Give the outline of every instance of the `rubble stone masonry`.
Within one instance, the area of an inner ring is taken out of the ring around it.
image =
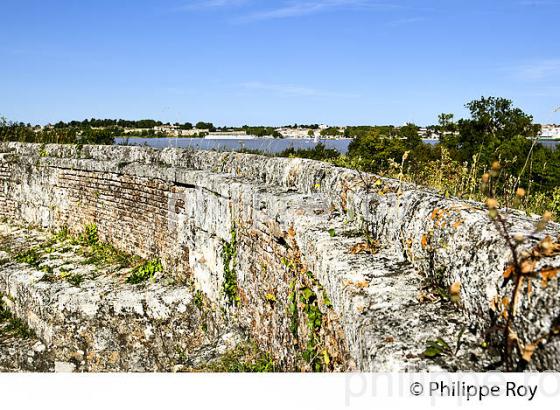
[[[19,264],[4,269],[0,277],[0,291],[15,301],[13,307],[38,333],[59,362],[70,362],[76,351],[88,351],[99,359],[77,361],[77,370],[170,370],[180,359],[162,338],[156,343],[142,333],[159,326],[170,335],[168,339],[191,338],[199,342],[183,344],[193,356],[208,342],[197,323],[218,339],[236,329],[274,357],[281,370],[354,370],[383,371],[424,370],[483,370],[501,366],[499,348],[492,345],[491,333],[499,333],[502,312],[499,307],[511,286],[502,287],[503,273],[511,262],[511,252],[481,204],[446,198],[430,190],[309,160],[265,157],[258,155],[120,146],[86,146],[0,143],[0,214],[9,224],[28,224],[54,232],[65,227],[77,235],[85,225],[96,224],[100,240],[145,259],[160,258],[170,282],[138,286],[120,283],[92,286],[33,289],[39,285],[17,273]],[[515,321],[518,350],[534,344],[538,345],[527,367],[535,370],[560,369],[560,343],[554,332],[560,324],[560,307],[557,278],[552,274],[550,284],[534,278],[529,292],[524,286]],[[142,288],[148,302],[174,291],[163,325],[153,317],[122,316],[104,307]],[[523,233],[528,239],[522,247],[529,252],[548,236],[556,244],[560,230],[553,222],[542,231],[533,232],[538,220],[514,211],[504,211],[510,233]],[[55,304],[67,290],[96,305],[96,309],[74,309],[72,327],[66,326],[65,308]],[[141,349],[132,341],[115,348],[99,341],[101,328],[109,345],[119,343],[118,334],[134,328],[142,342]],[[426,358],[426,342],[440,338],[458,349]],[[547,272],[560,268],[560,256],[552,252],[535,261],[535,269],[547,268]],[[158,360],[141,360],[133,349],[167,350]],[[185,305],[175,318],[188,317],[188,326],[180,331],[182,321],[170,319],[184,290]],[[71,333],[80,326],[91,329],[91,337],[74,340]],[[194,295],[203,295],[207,316],[192,307]],[[39,328],[57,322],[50,338]],[[135,326],[122,326],[119,321],[137,321]],[[444,295],[454,283],[456,295]],[[121,359],[110,362],[116,351]]]

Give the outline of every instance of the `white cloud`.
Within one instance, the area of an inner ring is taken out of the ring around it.
[[[388,27],[389,26],[398,26],[416,23],[421,22],[427,20],[425,19],[427,18],[418,16],[416,17],[412,17],[400,19],[395,20],[387,22]]]
[[[354,9],[390,9],[399,8],[399,6],[393,3],[385,3],[368,0],[309,0],[305,1],[293,1],[285,2],[279,7],[266,10],[257,11],[237,19],[238,22],[246,22],[263,20],[299,17],[324,12],[331,10]]]
[[[531,81],[536,81],[554,78],[560,80],[560,59],[547,59],[528,64],[519,66],[514,69],[514,76],[520,80]]]
[[[357,95],[344,93],[340,93],[322,90],[291,84],[283,84],[265,83],[257,81],[252,81],[239,84],[240,87],[246,90],[262,91],[284,96],[313,97],[325,97],[354,98],[358,97]]]
[[[249,2],[249,0],[190,0],[178,8],[181,10],[194,10],[215,9],[229,7],[236,7],[241,6]]]
[[[519,5],[524,6],[555,6],[560,5],[560,1],[556,0],[522,0],[518,2]]]
[[[241,8],[245,6],[254,5],[253,9],[245,14],[232,19],[232,22],[241,23],[256,21],[276,19],[294,18],[336,10],[391,10],[404,8],[403,6],[391,0],[283,0],[275,2],[259,2],[257,9],[255,0],[190,0],[174,10],[179,11],[195,11],[216,10],[226,8]]]

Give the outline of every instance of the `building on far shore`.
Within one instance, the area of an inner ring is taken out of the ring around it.
[[[211,132],[203,138],[208,139],[253,139],[257,137],[250,135],[249,135],[244,131],[219,131],[215,132]]]
[[[344,132],[347,127],[331,127],[324,124],[320,124],[313,128],[305,127],[307,126],[293,127],[284,127],[276,128],[276,131],[280,133],[283,138],[306,139],[314,139],[318,138],[323,139],[339,139],[344,138]],[[334,128],[338,131],[337,135],[331,135],[328,133],[323,133],[321,132],[330,128]]]
[[[313,138],[315,133],[315,132],[319,133],[319,130],[312,130],[309,128],[302,128],[280,127],[282,128],[278,128],[275,130],[281,134],[283,138]],[[309,133],[310,130],[314,132],[313,136],[312,137]]]
[[[560,125],[554,124],[542,124],[541,127],[541,132],[539,136],[542,139],[560,139]]]

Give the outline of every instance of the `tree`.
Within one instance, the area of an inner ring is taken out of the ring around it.
[[[214,132],[216,129],[213,124],[214,123],[208,122],[199,121],[195,126],[196,129],[200,129],[202,130],[206,129],[212,132]]]
[[[503,98],[489,97],[482,97],[466,104],[472,118],[459,120],[457,124],[458,136],[449,138],[445,137],[442,143],[447,147],[458,153],[460,160],[465,161],[471,160],[474,154],[480,153],[483,161],[487,162],[496,159],[495,151],[501,145],[517,136],[533,138],[537,136],[540,130],[540,126],[533,123],[533,117],[525,113],[521,109],[513,107],[511,101]]]
[[[422,141],[418,131],[419,131],[419,127],[411,123],[407,123],[406,125],[400,128],[398,132],[400,138],[405,140],[405,145],[409,150],[415,149],[418,145],[422,143]]]
[[[180,124],[178,125],[179,129],[185,130],[189,130],[193,129],[193,127],[192,123],[188,122],[183,123],[185,124]]]
[[[450,126],[454,125],[454,120],[453,122],[454,114],[450,113],[442,113],[438,115],[438,123],[440,127],[444,130],[445,130]]]
[[[400,162],[406,150],[406,148],[402,140],[386,135],[381,134],[380,129],[375,129],[367,134],[356,137],[350,144],[348,150],[348,154],[349,158],[357,160],[361,163],[362,170],[372,172],[378,172],[387,169],[389,165],[389,160]]]
[[[329,127],[320,131],[320,135],[323,136],[335,136],[342,135],[342,132],[336,127]]]
[[[323,143],[319,143],[312,149],[295,149],[292,147],[283,151],[278,155],[285,157],[295,157],[312,159],[319,160],[324,160],[335,159],[340,157],[340,153],[336,149],[327,148]]]

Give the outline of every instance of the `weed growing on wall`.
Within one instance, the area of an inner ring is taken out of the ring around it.
[[[70,238],[72,244],[80,245],[79,253],[86,257],[84,264],[93,264],[98,266],[109,265],[115,265],[122,268],[137,266],[143,262],[139,258],[119,250],[110,244],[99,240],[98,229],[97,224],[86,224],[82,231],[76,238],[69,235],[67,230],[60,231],[57,235],[63,238]]]
[[[294,278],[290,283],[289,292],[287,302],[287,311],[289,319],[289,330],[292,335],[296,340],[298,337],[298,328],[299,324],[298,311],[298,303],[296,289],[296,281]]]
[[[240,300],[238,289],[236,268],[237,250],[237,239],[235,227],[233,227],[230,234],[231,236],[229,242],[223,240],[222,247],[222,255],[224,276],[223,291],[229,305],[232,306],[237,306]]]
[[[97,224],[86,224],[80,234],[73,236],[65,226],[42,244],[18,253],[14,258],[16,262],[25,263],[45,273],[43,281],[53,282],[59,279],[65,280],[74,286],[79,286],[87,279],[83,274],[70,272],[63,269],[56,276],[52,267],[43,263],[47,255],[55,251],[66,252],[72,250],[85,258],[80,264],[85,265],[93,264],[100,267],[133,268],[126,279],[127,283],[136,284],[150,280],[154,280],[156,274],[163,271],[161,260],[155,259],[145,261],[136,256],[120,251],[110,244],[99,240]]]
[[[94,246],[98,244],[98,229],[96,224],[85,224],[82,234],[78,238],[80,244],[88,246]]]
[[[299,289],[300,300],[305,317],[309,332],[306,347],[302,355],[305,360],[311,367],[314,371],[318,372],[322,371],[324,366],[328,367],[330,359],[326,350],[321,351],[320,346],[321,348],[320,332],[323,320],[323,315],[320,310],[318,304],[318,299],[316,293],[308,287],[304,287]],[[306,273],[312,277],[311,272]]]
[[[196,290],[194,296],[194,303],[196,307],[201,311],[204,305],[204,299],[202,291],[198,290]]]
[[[35,267],[38,267],[40,262],[40,257],[36,248],[31,248],[16,255],[15,258],[16,262],[21,263],[25,263]]]
[[[226,352],[218,359],[210,362],[201,368],[195,370],[213,372],[241,372],[245,373],[266,372],[274,372],[279,370],[273,358],[267,353],[261,351],[255,343],[251,342],[243,342],[238,344],[235,348]]]
[[[154,280],[156,273],[163,272],[163,267],[159,259],[153,259],[148,261],[147,261],[133,269],[130,275],[127,277],[126,282],[130,284],[137,284],[145,282],[149,280]]]
[[[23,338],[29,338],[34,336],[34,332],[30,329],[26,323],[20,319],[14,316],[4,303],[3,300],[4,295],[0,292],[0,335],[9,335],[18,337]]]
[[[326,341],[326,333],[324,329],[326,318],[326,312],[332,307],[332,303],[326,294],[325,290],[311,272],[304,269],[300,261],[299,252],[291,259],[283,259],[282,263],[293,277],[290,282],[286,308],[289,329],[300,350],[302,362],[301,369],[318,372],[333,369],[333,359]]]

